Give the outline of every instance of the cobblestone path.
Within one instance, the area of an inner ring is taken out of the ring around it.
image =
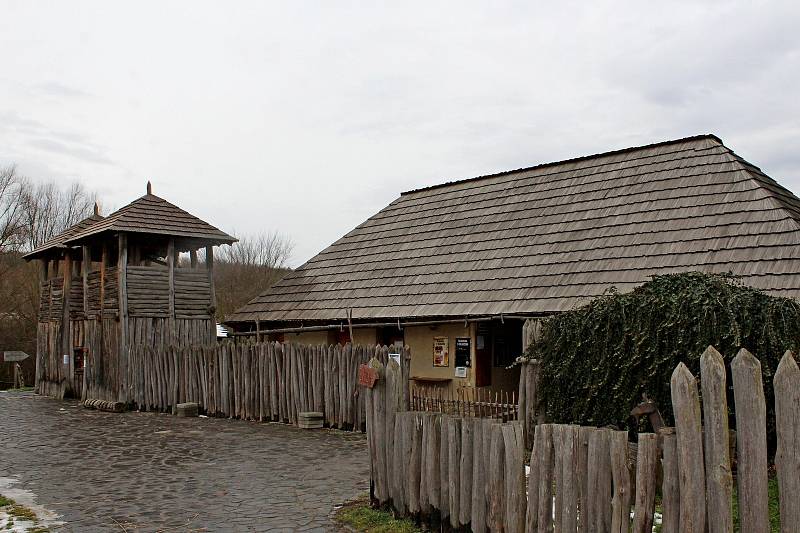
[[[54,530],[82,532],[105,531],[332,531],[330,516],[335,504],[368,490],[368,464],[364,435],[325,430],[303,431],[290,426],[208,418],[179,418],[164,414],[144,413],[111,414],[85,409],[73,401],[56,401],[25,393],[0,393],[0,479],[34,495],[37,504],[57,514],[63,523]]]

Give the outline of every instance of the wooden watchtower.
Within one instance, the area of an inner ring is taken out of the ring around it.
[[[97,207],[92,215],[26,255],[24,259],[40,261],[41,291],[37,338],[36,385],[38,393],[58,397],[68,396],[128,402],[129,356],[130,346],[204,345],[216,340],[216,302],[213,282],[214,246],[234,243],[236,239],[152,193],[149,181],[146,194],[106,217],[101,216]],[[189,261],[181,263],[178,254],[189,252]],[[198,250],[206,251],[203,264],[198,261]]]

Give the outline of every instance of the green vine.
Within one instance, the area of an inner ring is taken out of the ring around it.
[[[759,290],[745,286],[731,274],[715,275],[694,272],[658,276],[629,293],[621,294],[614,289],[584,306],[546,319],[542,325],[541,337],[527,352],[526,357],[542,361],[542,371],[539,390],[550,421],[598,426],[613,425],[623,428],[631,409],[639,403],[644,393],[656,402],[668,424],[672,421],[669,379],[678,362],[683,362],[699,377],[699,358],[707,346],[712,345],[722,353],[728,365],[741,347],[746,348],[761,360],[769,420],[773,419],[774,403],[771,380],[780,359],[787,348],[796,352],[800,342],[800,304],[792,299],[771,296]],[[774,428],[769,426],[770,440],[774,440]],[[733,408],[732,393],[728,403]]]

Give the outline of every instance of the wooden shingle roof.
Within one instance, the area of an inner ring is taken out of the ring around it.
[[[55,250],[63,250],[68,248],[66,241],[85,230],[97,222],[103,220],[103,216],[96,211],[92,215],[84,219],[37,247],[32,251],[22,257],[27,260],[35,259]]]
[[[229,244],[235,242],[237,239],[165,200],[152,194],[148,193],[96,223],[75,234],[64,242],[69,245],[74,245],[91,236],[108,231],[167,235],[205,240],[214,244]]]
[[[800,297],[800,199],[735,154],[716,137],[705,135],[552,163],[407,192],[229,317],[227,321],[320,321],[345,319],[349,307],[354,319],[454,317],[506,314],[542,314],[568,310],[613,287],[627,292],[656,274],[686,271],[731,272],[743,277],[743,282],[777,295]]]

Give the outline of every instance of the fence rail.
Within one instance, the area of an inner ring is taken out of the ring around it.
[[[520,411],[515,392],[493,391],[486,389],[461,389],[454,391],[452,389],[439,387],[413,386],[411,393],[411,410],[425,412],[442,413],[459,416],[479,418],[493,418],[500,419],[504,422],[518,420]]]
[[[137,346],[131,347],[127,398],[141,410],[172,411],[178,403],[195,402],[209,415],[265,421],[280,421],[298,424],[298,413],[309,411],[322,412],[327,426],[343,429],[363,430],[365,423],[365,399],[358,386],[358,366],[374,358],[386,362],[390,359],[388,347],[352,345],[318,346],[273,343],[243,344],[224,343],[219,345],[184,348],[173,347],[159,348]],[[406,348],[400,357],[404,382],[403,405],[408,405],[408,367],[410,363],[410,350]]]
[[[656,492],[662,495],[661,532],[730,533],[733,529],[733,479],[729,439],[726,370],[723,358],[712,346],[701,357],[700,392],[697,380],[683,363],[677,366],[670,381],[675,427],[638,435],[638,444],[632,447],[626,431],[558,424],[539,424],[529,433],[533,440],[527,487],[525,481],[525,437],[521,421],[504,422],[494,419],[397,409],[397,392],[379,381],[369,393],[368,432],[375,497],[381,503],[392,505],[398,513],[439,520],[455,528],[469,526],[473,532],[495,531],[536,533],[597,531],[650,533],[654,526]],[[737,491],[740,531],[760,533],[770,531],[766,426],[773,422],[777,429],[776,471],[780,497],[779,505],[781,533],[795,532],[800,520],[800,390],[800,370],[791,351],[784,355],[774,376],[775,420],[767,420],[760,362],[746,350],[741,350],[731,363],[737,446]],[[396,372],[391,361],[384,375]],[[377,360],[372,364],[384,371]]]

